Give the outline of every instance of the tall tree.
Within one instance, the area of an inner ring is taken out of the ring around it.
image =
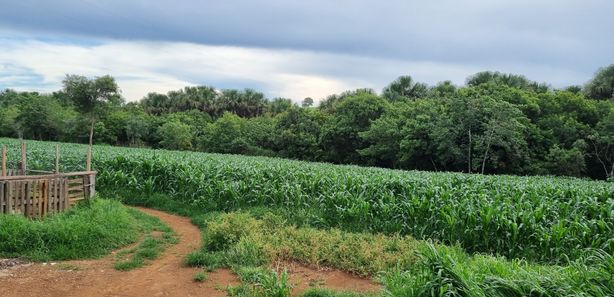
[[[598,161],[605,175],[606,179],[614,179],[614,107],[612,107],[608,115],[601,120],[592,134],[588,137],[590,149],[593,155]]]
[[[306,108],[310,107],[314,104],[314,100],[310,97],[305,97],[307,98],[304,98],[301,104],[302,107]]]
[[[401,76],[384,88],[383,93],[383,97],[391,101],[398,101],[410,99],[422,98],[426,96],[428,92],[428,87],[426,84],[420,83],[415,82],[411,76],[405,75],[406,76]]]
[[[178,121],[169,121],[161,126],[158,130],[161,139],[160,143],[163,147],[168,149],[183,150],[188,150],[192,148],[192,134],[191,127]]]
[[[348,97],[334,106],[334,111],[333,115],[323,127],[321,136],[320,143],[325,152],[327,160],[336,163],[360,163],[362,157],[357,150],[365,148],[367,144],[358,134],[368,130],[372,121],[380,117],[389,106],[388,102],[382,98],[376,95],[365,93],[360,93],[354,96]]]
[[[591,80],[587,84],[584,89],[587,97],[595,99],[609,99],[614,98],[614,64],[599,69]]]
[[[322,154],[318,145],[318,141],[324,117],[318,110],[314,110],[294,107],[281,114],[277,118],[277,122],[275,126],[273,139],[277,150],[281,156],[289,158],[295,158],[309,160],[314,160]]]
[[[274,116],[284,112],[290,109],[295,105],[292,101],[292,100],[285,98],[276,98],[269,102],[268,107],[270,114]]]
[[[63,92],[68,99],[76,106],[79,111],[88,116],[90,122],[89,145],[93,143],[94,128],[96,120],[100,115],[106,103],[120,104],[121,100],[119,88],[113,77],[107,75],[90,79],[84,76],[76,75],[67,75],[63,81]]]
[[[547,92],[550,88],[548,85],[535,82],[528,79],[522,75],[503,73],[496,71],[495,72],[489,71],[484,71],[475,74],[469,77],[466,82],[468,86],[477,86],[488,83],[506,85],[514,88],[537,92],[538,93],[542,93]]]

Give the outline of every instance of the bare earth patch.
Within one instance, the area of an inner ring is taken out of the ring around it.
[[[324,288],[342,291],[366,292],[377,293],[382,287],[368,279],[360,278],[349,273],[340,270],[323,268],[318,269],[306,266],[299,263],[289,262],[277,263],[277,270],[287,269],[289,277],[289,283],[293,286],[292,295],[297,295],[311,288]]]
[[[6,297],[47,296],[53,297],[68,296],[214,296],[227,296],[223,289],[230,285],[235,285],[239,283],[236,277],[230,270],[222,269],[209,273],[206,282],[194,282],[191,277],[201,269],[185,266],[182,261],[185,255],[201,247],[201,231],[186,218],[151,209],[139,208],[142,212],[159,217],[175,231],[180,239],[179,243],[168,247],[160,257],[147,266],[126,272],[118,271],[113,268],[115,252],[101,259],[91,260],[63,261],[55,263],[45,263],[26,264],[18,259],[0,260],[0,296]],[[292,294],[297,294],[311,287],[324,287],[337,290],[368,291],[377,291],[380,287],[368,280],[358,278],[338,270],[318,270],[294,263],[283,263],[290,275],[290,282],[295,287]]]

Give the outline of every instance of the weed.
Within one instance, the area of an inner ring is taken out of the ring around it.
[[[204,271],[200,271],[193,275],[192,279],[196,282],[202,282],[208,279],[207,275]]]

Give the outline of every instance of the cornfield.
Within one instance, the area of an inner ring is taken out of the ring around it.
[[[301,213],[310,218],[310,224],[322,227],[338,227],[344,230],[408,234],[420,239],[431,238],[447,244],[459,244],[469,252],[486,253],[550,263],[559,263],[579,258],[592,249],[599,249],[612,254],[614,250],[614,183],[567,178],[543,177],[495,176],[394,170],[293,161],[273,158],[96,146],[94,150],[93,167],[99,171],[97,184],[101,191],[122,191],[128,193],[164,193],[172,198],[194,206],[214,210],[231,210],[256,206],[272,207],[291,213]],[[54,163],[54,143],[28,141],[29,168],[42,170],[51,169]],[[74,144],[62,144],[61,170],[83,170],[86,146]],[[11,163],[18,159],[18,140],[0,138],[0,143],[8,145]]]

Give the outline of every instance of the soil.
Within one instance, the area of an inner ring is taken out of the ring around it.
[[[169,246],[161,256],[144,267],[124,272],[118,271],[113,268],[115,252],[100,259],[89,260],[62,261],[47,263],[22,263],[12,260],[9,265],[4,265],[0,269],[0,297],[10,297],[47,296],[51,297],[78,296],[218,296],[226,296],[224,289],[229,285],[238,285],[239,281],[229,269],[221,269],[207,273],[208,279],[202,282],[194,282],[191,277],[201,269],[183,266],[184,255],[201,247],[201,237],[199,229],[186,218],[151,209],[139,208],[143,212],[159,217],[173,229],[180,237],[179,243]],[[307,288],[316,286],[339,290],[364,291],[378,291],[379,286],[368,280],[359,278],[339,270],[313,269],[297,263],[276,263],[279,268],[281,264],[288,269],[290,282],[294,287],[293,295],[299,294]]]

